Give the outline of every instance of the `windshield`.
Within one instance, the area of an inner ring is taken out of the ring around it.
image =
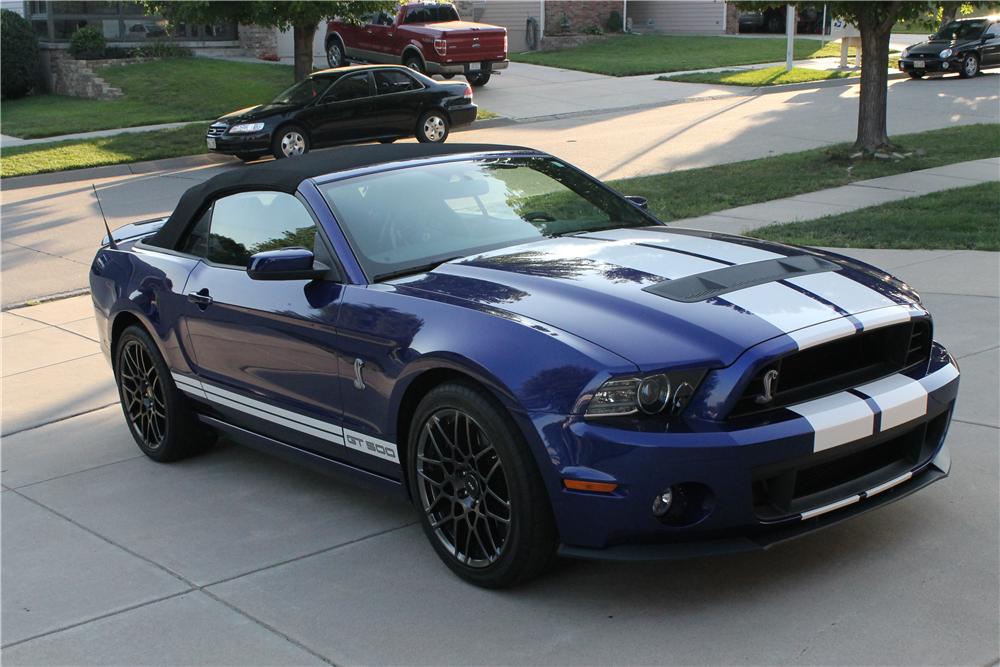
[[[405,16],[404,23],[430,23],[454,21],[459,21],[460,19],[456,9],[451,4],[434,4],[430,5],[416,6],[410,9]]]
[[[350,178],[320,186],[365,270],[373,280],[401,274],[447,260],[554,236],[612,228],[650,226],[656,222],[631,203],[554,158],[526,157],[504,157],[433,164]]]
[[[281,93],[273,100],[272,104],[305,104],[314,99],[322,95],[330,85],[331,79],[327,77],[318,77],[314,78],[308,78],[295,84]]]
[[[976,39],[980,37],[987,24],[987,21],[951,21],[932,36],[932,40],[955,40]]]

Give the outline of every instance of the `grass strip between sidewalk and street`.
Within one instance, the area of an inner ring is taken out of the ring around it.
[[[510,54],[510,59],[519,62],[615,76],[628,76],[784,61],[786,53],[786,38],[750,38],[711,36],[643,35],[614,35],[606,39],[559,51],[539,51]],[[825,43],[817,39],[801,38],[794,41],[794,58],[799,59],[840,56],[840,45],[836,42]]]
[[[756,87],[821,81],[860,76],[857,72],[833,70],[820,70],[797,67],[788,72],[783,65],[782,66],[750,70],[732,70],[713,72],[694,72],[669,76],[661,76],[656,79],[662,81],[730,85]]]
[[[991,182],[921,196],[812,220],[763,227],[748,233],[754,237],[799,245],[853,248],[1000,250],[1000,183]]]
[[[847,144],[733,163],[619,180],[610,183],[622,193],[648,197],[650,210],[664,221],[693,217],[740,206],[788,197],[865,180],[972,160],[1000,156],[1000,127],[996,123],[952,127],[913,134],[891,136],[903,153],[912,152],[912,156],[901,159],[849,158],[854,150]]]

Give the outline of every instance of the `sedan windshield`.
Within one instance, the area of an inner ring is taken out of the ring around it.
[[[951,21],[932,36],[932,40],[957,40],[976,39],[980,37],[987,24],[987,21]]]
[[[649,226],[656,222],[628,201],[572,168],[552,158],[530,157],[504,157],[439,163],[349,178],[320,186],[367,274],[374,280],[421,271],[443,261],[556,236],[614,228]]]
[[[327,77],[318,77],[314,78],[308,78],[295,84],[281,93],[273,100],[272,104],[305,104],[314,99],[322,95],[330,85],[331,79]]]

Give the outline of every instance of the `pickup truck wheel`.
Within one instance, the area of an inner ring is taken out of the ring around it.
[[[327,45],[326,53],[328,64],[330,68],[336,68],[344,66],[348,64],[344,50],[338,40],[334,39]]]
[[[487,84],[491,77],[491,72],[481,72],[474,75],[471,74],[466,76],[467,81],[473,86],[480,87]]]
[[[404,57],[404,65],[413,70],[421,73],[425,73],[425,66],[421,57],[411,52]]]
[[[447,116],[442,112],[435,110],[424,113],[418,122],[416,130],[416,136],[419,142],[424,143],[443,143],[447,138],[449,131],[449,122]]]
[[[452,73],[446,73],[448,74],[443,74],[441,75],[443,79],[449,80],[453,79],[456,75]]]
[[[276,159],[280,159],[302,155],[308,152],[310,147],[308,136],[300,127],[293,125],[288,125],[276,132],[272,141],[272,153]]]

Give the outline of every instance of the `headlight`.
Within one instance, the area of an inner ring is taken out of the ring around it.
[[[585,412],[585,417],[592,418],[626,416],[642,413],[649,415],[662,415],[668,418],[680,414],[689,402],[706,371],[699,369],[621,378],[614,378],[607,381],[599,387],[590,400]]]
[[[238,133],[250,133],[260,131],[265,127],[263,121],[258,123],[251,123],[235,125],[229,128],[229,133],[233,134]]]
[[[945,59],[951,57],[953,54],[953,50],[949,48],[942,50],[939,54],[940,59]]]
[[[908,48],[904,48],[900,55],[900,58],[906,58],[908,55]]]

